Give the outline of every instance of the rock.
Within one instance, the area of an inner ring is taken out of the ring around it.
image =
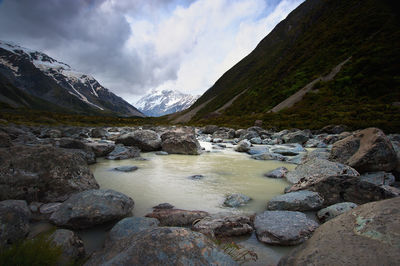
[[[194,180],[199,180],[204,178],[204,176],[202,175],[191,175],[193,176],[189,176],[188,178]]]
[[[397,165],[395,169],[395,171],[400,172],[400,141],[396,141],[392,140],[391,142],[395,152],[396,152],[397,158]]]
[[[93,143],[87,143],[86,145],[91,148],[94,153],[96,157],[105,157],[115,149],[115,145],[111,143],[103,143],[95,142]]]
[[[322,141],[318,139],[309,139],[305,144],[304,146],[307,148],[326,148],[327,146],[327,144]]]
[[[354,169],[348,166],[338,163],[322,159],[314,159],[312,160],[308,160],[304,163],[297,166],[294,171],[289,172],[286,176],[287,180],[292,183],[296,183],[300,181],[300,180],[304,178],[308,179],[310,178],[317,179],[322,178],[327,176],[338,175],[348,175],[359,176],[358,172]]]
[[[317,132],[319,133],[336,134],[340,134],[345,131],[349,130],[349,127],[345,125],[327,125]]]
[[[304,179],[300,182],[292,186],[287,192],[291,192],[301,190],[309,190],[317,192],[324,198],[324,205],[327,206],[342,202],[353,202],[357,204],[362,204],[374,201],[400,196],[400,190],[393,187],[383,185],[379,186],[369,182],[364,182],[360,180],[360,177],[356,176],[344,176],[330,176],[317,179],[310,178],[308,179]]]
[[[9,147],[13,145],[11,141],[11,139],[9,135],[4,132],[1,132],[0,130],[0,148]]]
[[[214,143],[222,143],[223,141],[224,140],[220,138],[216,138],[211,141]]]
[[[302,153],[300,154],[299,154],[295,156],[286,156],[285,159],[286,162],[299,165],[303,163],[304,162],[306,157],[307,157],[307,154],[306,153]]]
[[[197,155],[201,153],[201,147],[195,136],[191,134],[182,133],[178,132],[168,132],[162,135],[164,137],[162,143],[162,150],[171,154],[176,154]]]
[[[40,202],[32,202],[29,204],[29,208],[32,213],[36,213],[39,212],[40,207],[44,204]]]
[[[258,138],[260,137],[258,133],[255,131],[246,131],[240,136],[240,140],[250,140],[254,138]]]
[[[131,133],[125,134],[116,139],[115,143],[118,144],[122,144],[126,146],[134,146],[138,147],[141,151],[145,152],[156,151],[160,149],[161,147],[161,139],[159,135],[155,132],[151,130],[138,130]]]
[[[307,142],[310,137],[310,133],[306,131],[297,131],[295,132],[289,133],[283,136],[282,138],[285,144],[286,143],[294,143],[303,144]]]
[[[246,152],[250,150],[251,144],[248,140],[244,139],[245,140],[241,140],[234,149],[236,150],[234,151],[241,152]]]
[[[62,133],[60,130],[56,129],[49,128],[45,128],[42,132],[39,137],[42,138],[50,138],[54,139],[57,138],[61,138],[63,134]]]
[[[57,229],[54,233],[50,235],[49,239],[50,239],[52,244],[61,248],[62,252],[61,258],[59,258],[57,265],[70,265],[72,262],[82,258],[85,256],[85,251],[83,242],[77,234],[72,231],[64,229]]]
[[[258,240],[266,244],[290,246],[300,244],[309,238],[314,230],[318,227],[319,224],[310,219],[304,214],[300,212],[286,211],[266,211],[263,213],[256,215],[254,225]]]
[[[57,202],[55,203],[49,203],[41,205],[39,210],[41,214],[51,214],[58,210],[60,207],[62,203]]]
[[[269,153],[269,151],[268,147],[259,145],[260,146],[254,146],[250,147],[250,148],[246,153],[250,155],[256,155],[265,153]],[[247,141],[246,139],[245,141]]]
[[[153,209],[173,209],[174,207],[174,206],[168,203],[162,203],[158,205],[153,207]]]
[[[287,159],[282,155],[269,152],[264,152],[266,153],[256,154],[251,156],[252,159],[259,160],[271,160],[284,161]]]
[[[57,141],[57,146],[61,148],[72,149],[79,149],[83,150],[87,149],[87,148],[86,144],[82,141],[77,139],[69,138],[62,138]]]
[[[380,129],[376,128],[370,128],[357,132],[342,140],[338,141],[333,145],[330,157],[330,160],[346,164],[354,168],[361,173],[370,172],[385,171],[389,172],[395,168],[397,164],[397,156],[390,141]]]
[[[92,138],[107,138],[110,134],[103,128],[97,127],[99,128],[94,128],[92,129],[90,134]]]
[[[290,153],[294,155],[296,155],[302,152],[307,152],[307,150],[302,147],[302,145],[296,143],[292,143],[290,144],[284,144],[276,145],[271,148],[271,152],[272,151],[276,153],[280,153],[283,155],[290,155]],[[281,152],[278,152],[279,151]]]
[[[140,157],[140,150],[136,147],[126,147],[120,144],[118,145],[116,145],[113,151],[106,156],[106,159],[111,160],[120,160],[133,158]]]
[[[305,157],[303,162],[307,161],[308,160],[321,159],[328,160],[330,155],[330,151],[327,149],[322,148],[318,148],[314,150],[308,153],[307,153],[306,157]]]
[[[17,146],[0,149],[0,199],[23,199],[29,202],[35,201],[48,202],[62,201],[66,199],[73,193],[99,187],[90,170],[87,165],[86,158],[81,154],[62,149],[49,146]]]
[[[214,243],[201,233],[193,232],[188,229],[173,227],[159,227],[142,231],[130,237],[117,242],[109,247],[107,247],[101,251],[94,254],[85,265],[89,266],[94,265],[236,265],[232,258],[217,247]]]
[[[74,229],[80,229],[92,227],[92,226],[123,218],[130,214],[134,205],[134,201],[129,197],[119,192],[112,190],[106,190],[101,189],[97,190],[90,190],[74,194],[60,206],[61,207],[50,216],[50,221],[56,225]]]
[[[132,172],[138,170],[138,167],[136,166],[122,166],[114,168],[114,170],[122,172]]]
[[[164,151],[158,151],[154,154],[159,155],[168,155],[168,153]]]
[[[259,137],[254,137],[256,138],[253,138],[249,141],[253,144],[262,144],[262,139]]]
[[[318,211],[317,216],[320,221],[325,222],[338,216],[348,211],[357,207],[358,205],[354,203],[350,202],[342,202],[327,207]]]
[[[307,242],[291,252],[279,261],[279,265],[398,265],[400,261],[398,254],[400,250],[398,243],[400,243],[400,214],[399,210],[400,198],[365,204],[343,214],[336,218],[325,223],[318,228]]]
[[[22,200],[7,200],[3,201],[0,201],[0,248],[6,246],[10,245],[24,239],[28,235],[30,228],[29,224],[29,220],[31,216],[31,213],[26,202]]]
[[[114,244],[115,242],[120,241],[126,238],[129,238],[138,233],[144,230],[156,227],[160,224],[158,220],[154,218],[138,217],[128,217],[121,220],[113,226],[108,235],[108,239],[107,240],[106,245]]]
[[[192,230],[202,233],[212,238],[217,237],[226,237],[239,236],[249,234],[253,232],[252,222],[250,217],[241,215],[230,215],[228,216],[224,215],[220,215],[208,216],[202,219],[193,226]]]
[[[307,211],[318,210],[322,207],[324,199],[316,192],[304,190],[301,191],[293,192],[273,197],[267,204],[267,210],[278,210],[301,211]]]
[[[251,198],[243,194],[237,193],[236,194],[232,194],[227,196],[224,202],[224,205],[230,207],[239,207],[246,204],[247,203],[251,200]]]
[[[360,180],[363,181],[372,183],[376,185],[386,185],[390,186],[394,184],[395,182],[395,178],[393,174],[381,171],[379,172],[367,173],[360,175]]]
[[[227,128],[220,128],[220,129],[216,131],[212,134],[212,138],[215,139],[215,138],[228,139],[233,139],[235,136],[235,130]]]
[[[207,125],[207,127],[206,125],[202,131],[203,134],[212,134],[218,130],[219,128],[218,126],[214,125]]]
[[[208,216],[208,213],[203,211],[191,211],[179,209],[154,209],[152,213],[145,215],[145,217],[154,218],[159,219],[161,226],[192,226],[193,222],[204,217]]]
[[[264,174],[265,177],[274,178],[283,178],[287,176],[285,175],[289,172],[287,168],[283,167],[279,167],[275,169]]]

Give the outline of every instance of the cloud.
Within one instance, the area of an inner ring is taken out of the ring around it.
[[[199,94],[206,90],[226,71],[251,51],[266,34],[295,7],[300,4],[302,0],[142,0],[17,0],[3,0],[0,4],[0,39],[13,41],[30,48],[46,52],[51,56],[69,64],[77,70],[91,74],[109,89],[131,101],[150,90],[156,88],[177,89],[188,93]]]

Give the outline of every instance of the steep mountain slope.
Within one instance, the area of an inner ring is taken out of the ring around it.
[[[156,117],[165,115],[181,111],[186,109],[190,107],[200,96],[194,96],[189,94],[185,94],[178,91],[172,90],[164,90],[160,91],[154,90],[139,99],[135,105],[144,115]]]
[[[396,103],[400,101],[400,51],[399,47],[400,37],[399,9],[395,1],[385,0],[307,0],[296,9],[259,43],[255,50],[224,74],[187,112],[191,111],[203,105],[191,118],[191,123],[214,123],[236,125],[251,125],[255,119],[262,119],[266,125],[282,127],[320,127],[329,123],[345,123],[354,127],[379,126],[393,130],[400,129],[400,110]],[[312,89],[292,106],[275,113],[269,111],[316,79],[325,76],[346,59],[350,59],[331,80],[321,80],[312,85]],[[216,111],[240,94],[224,111]]]
[[[0,78],[1,82],[0,101],[8,104],[13,107],[23,107],[46,110],[48,106],[59,107],[55,109],[84,114],[112,114],[126,116],[144,116],[137,109],[99,84],[94,78],[88,75],[74,71],[69,65],[58,61],[50,57],[43,53],[32,50],[10,43],[0,41]],[[27,98],[34,99],[33,101],[26,101]]]

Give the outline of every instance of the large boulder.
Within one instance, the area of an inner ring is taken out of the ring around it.
[[[118,144],[122,144],[126,146],[134,146],[138,147],[141,151],[145,152],[156,151],[160,149],[161,147],[161,139],[159,135],[154,131],[150,130],[137,130],[133,132],[125,134],[116,139],[115,143]]]
[[[399,210],[400,198],[371,203],[360,206],[337,217],[323,224],[314,232],[313,236],[302,245],[280,260],[279,265],[400,265],[400,260],[399,256],[400,250],[400,214]]]
[[[236,265],[232,258],[221,250],[209,239],[201,233],[193,232],[188,229],[173,227],[159,227],[145,230],[115,243],[99,252],[94,253],[85,265],[180,265]]]
[[[136,147],[126,147],[121,144],[119,144],[115,146],[113,151],[109,153],[106,157],[106,159],[111,160],[121,160],[133,158],[140,157],[140,150]]]
[[[176,154],[197,155],[201,153],[201,147],[199,143],[194,134],[189,134],[182,132],[171,132],[173,131],[162,134],[162,150],[170,154]]]
[[[303,144],[307,142],[310,137],[310,132],[306,131],[298,131],[290,133],[289,133],[283,136],[282,138],[285,144],[286,143],[294,143]]]
[[[49,238],[52,244],[61,248],[62,253],[57,265],[71,265],[71,263],[84,257],[85,255],[85,251],[83,242],[77,234],[72,231],[65,229],[58,229],[52,234],[51,234]]]
[[[0,200],[11,199],[23,199],[29,202],[34,201],[47,202],[62,201],[66,199],[73,193],[99,187],[90,170],[83,154],[72,152],[68,150],[49,146],[14,146],[12,147],[0,149]]]
[[[397,155],[390,141],[380,129],[376,128],[369,128],[355,133],[352,135],[334,143],[330,156],[330,160],[342,163],[351,166],[361,173],[367,172],[386,171],[390,171],[396,168],[397,162]]]
[[[212,134],[212,138],[214,139],[216,138],[225,139],[233,139],[235,136],[235,131],[234,129],[226,128],[220,128],[220,129],[216,131]]]
[[[121,240],[127,238],[144,230],[159,226],[160,222],[155,218],[139,217],[128,217],[121,220],[113,226],[108,235],[108,238],[106,244],[109,245]]]
[[[218,130],[219,128],[218,126],[214,125],[208,125],[204,127],[202,131],[203,134],[212,134]]]
[[[245,140],[241,140],[237,145],[238,146],[235,146],[234,150],[238,152],[248,152],[250,150],[251,144],[247,139],[243,139]]]
[[[374,201],[400,196],[400,190],[396,189],[396,188],[384,185],[379,185],[369,182],[361,181],[359,176],[344,176],[330,176],[317,179],[310,178],[308,179],[304,179],[300,182],[294,185],[285,192],[290,192],[302,190],[309,190],[317,192],[324,198],[324,205],[327,206],[342,202],[353,202],[358,204],[362,204]]]
[[[105,138],[109,136],[110,135],[104,128],[98,127],[97,128],[93,128],[90,133],[91,137],[94,138]]]
[[[202,219],[198,222],[191,228],[195,231],[200,232],[208,236],[213,237],[228,237],[244,235],[249,234],[253,232],[252,222],[250,217],[242,215],[229,215],[224,214],[218,215],[208,216]]]
[[[300,211],[308,211],[317,210],[321,208],[323,204],[323,198],[316,192],[304,190],[302,191],[298,191],[276,196],[270,200],[267,204],[267,210],[279,210]]]
[[[317,216],[320,221],[324,222],[334,218],[344,213],[357,207],[358,205],[354,203],[350,202],[341,202],[343,203],[338,203],[327,207],[318,211]]]
[[[257,238],[262,242],[267,244],[288,246],[300,244],[309,238],[314,230],[318,227],[318,223],[308,218],[304,213],[289,211],[266,211],[256,216],[254,222]]]
[[[201,219],[209,215],[208,213],[203,211],[193,211],[178,209],[154,209],[153,212],[144,216],[151,218],[155,218],[160,221],[161,226],[191,226],[194,221]]]
[[[54,225],[75,229],[80,229],[87,228],[110,221],[121,219],[131,214],[135,202],[129,197],[119,192],[112,190],[106,190],[100,189],[98,190],[90,190],[74,194],[60,206],[60,208],[51,215],[50,220]]]
[[[363,181],[372,183],[378,185],[388,185],[390,186],[394,184],[395,183],[395,179],[394,174],[381,171],[379,172],[375,172],[365,173],[361,175],[360,176],[360,180]]]
[[[294,171],[289,172],[286,176],[287,180],[292,183],[296,183],[303,179],[316,179],[322,178],[327,176],[338,175],[346,175],[359,176],[359,173],[354,169],[346,165],[339,163],[329,161],[324,159],[314,158],[315,159],[309,160],[297,166]]]
[[[22,240],[28,235],[30,228],[29,224],[29,220],[31,216],[31,213],[26,202],[22,200],[6,200],[0,202],[0,248],[15,243],[20,240]]]
[[[87,143],[86,145],[91,148],[94,153],[96,157],[105,157],[115,149],[115,144],[111,143],[103,143],[97,142],[93,142],[91,143]]]

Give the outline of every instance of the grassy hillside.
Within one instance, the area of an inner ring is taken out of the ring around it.
[[[334,123],[344,123],[355,128],[370,126],[379,126],[390,131],[400,131],[400,109],[394,102],[400,102],[400,34],[399,9],[395,1],[383,0],[308,0],[295,10],[266,37],[259,44],[255,50],[226,73],[196,102],[192,109],[211,99],[213,99],[195,115],[190,123],[199,124],[215,123],[240,126],[252,125],[255,119],[263,119],[266,125],[281,127],[301,127],[315,128]],[[332,81],[321,83],[300,102],[294,106],[275,114],[268,113],[269,110],[319,76],[328,74],[331,69],[350,57],[352,58]],[[218,108],[246,89],[248,90],[221,114],[215,113]]]

